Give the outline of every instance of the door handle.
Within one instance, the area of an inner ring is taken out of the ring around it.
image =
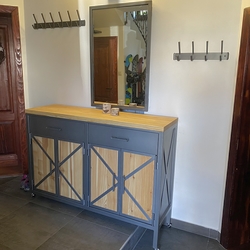
[[[128,142],[130,140],[127,138],[118,137],[114,136],[111,136],[111,139],[120,140]]]
[[[115,178],[116,176],[114,172],[113,174],[113,190],[112,190],[114,193],[115,189]]]
[[[60,128],[47,126],[46,129],[57,131],[62,131],[62,129]]]

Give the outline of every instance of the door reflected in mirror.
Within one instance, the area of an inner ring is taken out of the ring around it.
[[[91,74],[92,106],[100,106],[104,102],[108,102],[118,106],[122,109],[147,111],[148,107],[149,68],[149,58],[151,19],[151,2],[142,2],[123,4],[90,7],[90,35],[91,57]]]

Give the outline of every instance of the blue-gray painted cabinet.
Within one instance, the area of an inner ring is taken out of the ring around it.
[[[39,194],[61,201],[67,201],[70,203],[80,206],[84,205],[83,175],[85,143],[86,139],[85,124],[81,122],[36,115],[27,115],[29,138],[29,153],[30,172],[33,194]]]
[[[153,248],[157,249],[159,229],[163,222],[170,224],[171,213],[177,127],[178,118],[150,115],[125,113],[121,112],[119,116],[110,116],[97,109],[74,107],[62,105],[50,105],[26,110],[28,125],[30,172],[33,193],[42,195],[118,219],[137,225],[138,227],[121,249],[131,249],[145,229],[153,229]]]

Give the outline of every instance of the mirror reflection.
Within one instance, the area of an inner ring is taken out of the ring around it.
[[[148,100],[149,45],[150,40],[151,2],[135,3],[90,7],[91,36],[91,65],[92,99],[92,105],[99,105],[103,102],[108,102],[125,108],[130,107],[147,110]]]

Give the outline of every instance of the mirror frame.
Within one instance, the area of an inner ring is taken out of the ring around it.
[[[124,3],[113,4],[94,6],[90,6],[89,8],[90,30],[90,63],[91,85],[91,106],[95,106],[97,108],[102,108],[102,105],[104,102],[95,101],[94,98],[94,42],[93,11],[95,10],[115,8],[120,8],[138,6],[142,6],[146,5],[148,10],[148,19],[147,23],[148,27],[147,48],[146,56],[147,60],[146,65],[146,70],[145,91],[145,95],[144,106],[139,106],[121,105],[113,103],[111,103],[112,107],[117,107],[122,111],[134,112],[139,113],[144,113],[144,111],[148,111],[149,91],[149,81],[150,63],[150,59],[151,37],[152,14],[152,1],[142,1],[138,2]]]

